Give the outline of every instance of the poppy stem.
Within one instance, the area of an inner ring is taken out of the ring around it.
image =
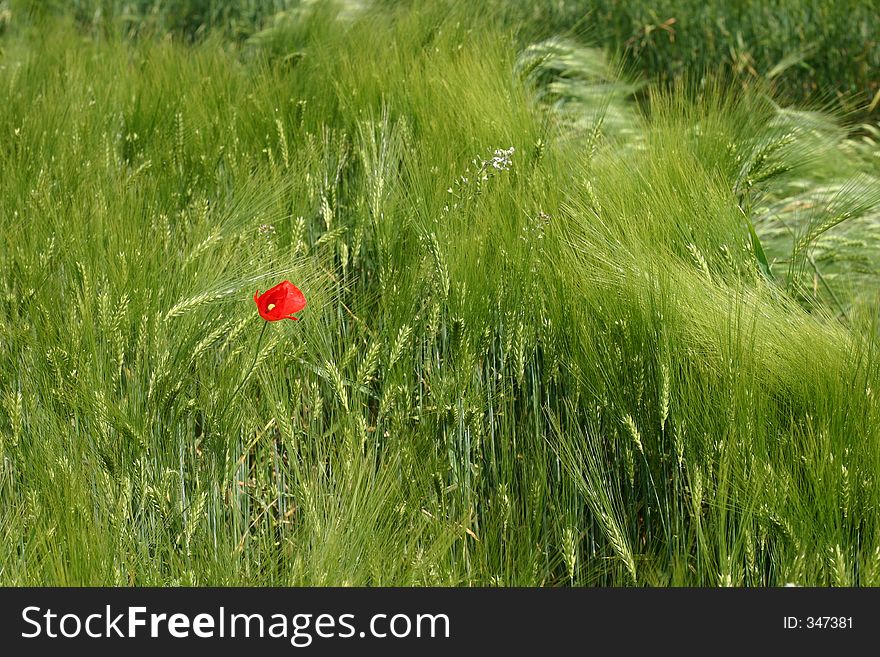
[[[268,321],[264,321],[263,327],[259,336],[253,360],[247,372],[238,386],[232,394],[227,404],[232,401],[244,385],[253,371],[258,359],[261,345],[267,327],[269,323]]]

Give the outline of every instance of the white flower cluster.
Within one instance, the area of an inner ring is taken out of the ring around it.
[[[479,196],[482,192],[483,183],[489,180],[498,172],[505,172],[512,168],[512,156],[516,149],[512,146],[507,149],[496,148],[490,160],[479,158],[473,159],[470,166],[465,173],[453,182],[453,186],[448,188],[447,192],[452,195],[455,200],[450,207],[449,203],[443,207],[443,211],[448,212],[459,208],[465,202]]]
[[[508,171],[512,166],[511,158],[516,149],[512,146],[508,149],[496,149],[491,160],[483,162],[483,168],[484,170],[490,166],[499,171]]]

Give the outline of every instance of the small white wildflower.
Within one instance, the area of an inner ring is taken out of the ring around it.
[[[489,162],[484,162],[482,167],[486,168],[491,165],[495,169],[499,171],[508,171],[512,166],[511,158],[516,149],[512,146],[508,149],[496,149],[492,158]]]

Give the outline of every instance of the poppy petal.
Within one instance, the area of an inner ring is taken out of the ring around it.
[[[282,319],[299,319],[290,315],[303,309],[307,305],[303,292],[289,281],[285,280],[260,295],[259,289],[253,297],[261,317],[268,321],[278,321]]]

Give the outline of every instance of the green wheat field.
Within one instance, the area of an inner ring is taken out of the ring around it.
[[[880,579],[880,60],[875,3],[826,0],[725,1],[561,0],[297,2],[293,0],[1,0],[0,16],[0,585],[612,586],[878,586]],[[294,282],[308,299],[299,321],[262,322],[252,296],[284,280]]]

